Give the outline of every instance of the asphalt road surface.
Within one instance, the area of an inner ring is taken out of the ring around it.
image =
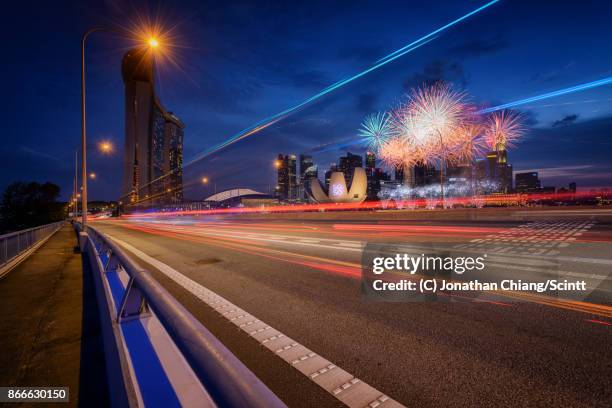
[[[358,386],[379,393],[372,406],[396,401],[407,406],[439,407],[444,406],[610,406],[612,393],[612,315],[610,283],[612,268],[612,223],[595,220],[586,213],[569,216],[534,215],[530,220],[482,221],[369,220],[367,214],[349,221],[332,215],[304,220],[297,216],[280,219],[269,218],[195,217],[130,219],[95,221],[92,225],[117,240],[137,262],[148,268],[167,288],[289,406],[340,406],[347,389]],[[592,289],[587,296],[567,299],[520,293],[461,296],[424,302],[379,302],[362,295],[360,279],[363,249],[382,242],[425,252],[435,250],[474,254],[488,253],[491,273],[525,279],[542,275],[586,280]],[[192,287],[191,280],[232,303],[215,309],[215,303]],[[331,388],[322,385],[329,370],[343,380]],[[306,366],[317,361],[324,362],[324,371],[314,375]],[[221,313],[236,305],[241,316]],[[242,327],[226,316],[243,319]]]

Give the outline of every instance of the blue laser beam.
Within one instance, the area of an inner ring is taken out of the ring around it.
[[[196,156],[184,165],[188,165],[198,161],[236,142],[262,130],[283,119],[290,114],[297,111],[306,105],[343,86],[413,51],[423,46],[437,38],[437,34],[466,19],[500,1],[501,0],[493,0],[486,4],[432,32],[380,59],[371,67],[357,74],[339,81],[325,88],[316,94],[296,105],[264,119],[237,133],[225,141],[211,147]]]
[[[407,49],[391,58],[376,64],[369,68],[357,74],[343,80],[339,81],[300,103],[279,113],[262,120],[251,126],[239,132],[227,140],[204,151],[188,162],[186,165],[194,163],[236,142],[262,130],[281,120],[290,114],[294,113],[306,105],[343,86],[375,70],[432,41],[437,37],[435,37]]]
[[[382,58],[375,62],[380,62],[388,59],[408,48],[412,47],[417,44],[428,39],[449,28],[472,16],[480,12],[498,2],[500,0],[493,0],[486,4],[449,23],[426,35]]]
[[[577,92],[610,84],[612,84],[612,77],[608,77],[602,79],[566,88],[519,100],[480,110],[478,113],[483,114],[489,113],[501,110],[523,105],[534,102],[559,96]]]

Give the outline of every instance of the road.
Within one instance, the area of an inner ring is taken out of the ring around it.
[[[558,216],[536,214],[528,221],[513,219],[490,221],[442,220],[370,220],[366,212],[349,220],[331,213],[320,217],[287,216],[281,219],[249,217],[195,217],[128,219],[97,221],[92,225],[117,240],[137,262],[148,268],[156,278],[290,406],[340,406],[349,399],[351,386],[373,397],[371,404],[386,406],[395,401],[407,406],[608,406],[612,398],[612,317],[610,276],[612,271],[612,222],[594,220],[588,213]],[[464,253],[489,253],[492,269],[524,277],[553,272],[565,277],[584,278],[597,289],[584,299],[569,301],[538,295],[455,296],[452,301],[410,302],[375,302],[363,295],[360,288],[361,258],[366,245],[390,242],[425,251],[440,246]]]

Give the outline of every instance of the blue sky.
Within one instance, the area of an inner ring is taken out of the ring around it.
[[[36,5],[12,4],[3,16],[3,38],[12,38],[5,44],[2,107],[5,114],[0,188],[15,180],[54,181],[69,191],[72,181],[74,151],[79,145],[80,119],[79,39],[83,30],[94,25],[125,25],[140,17],[159,20],[172,29],[177,66],[160,60],[157,82],[161,102],[185,122],[185,157],[186,161],[261,119],[296,104],[337,81],[365,69],[380,58],[485,3],[481,1],[312,1],[308,2],[238,1],[226,2],[176,1],[166,4],[118,1],[40,2]],[[493,105],[612,76],[612,53],[610,49],[612,4],[605,1],[539,1],[503,0],[447,31],[428,44],[330,94],[280,122],[185,169],[188,194],[195,199],[228,187],[251,187],[265,191],[274,181],[272,162],[276,153],[311,153],[323,170],[347,149],[321,150],[316,147],[354,138],[365,114],[393,107],[411,87],[427,81],[444,80],[469,93],[475,103]],[[610,162],[612,127],[612,85],[538,102],[522,108],[531,129],[509,156],[517,170],[541,170],[545,185],[561,185],[577,180],[579,187],[612,185]],[[120,74],[121,56],[132,44],[114,35],[95,34],[88,46],[88,132],[91,142],[111,138],[119,149],[113,157],[105,158],[92,151],[89,165],[100,177],[90,185],[93,198],[114,200],[119,194],[123,155],[123,86]],[[207,189],[193,182],[206,174],[212,181]]]

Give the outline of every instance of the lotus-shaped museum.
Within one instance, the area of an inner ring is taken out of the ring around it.
[[[326,192],[317,178],[311,179],[308,190],[312,200],[321,203],[357,203],[362,202],[366,199],[367,189],[367,178],[364,168],[358,167],[354,169],[351,185],[347,187],[345,178],[343,172],[338,171],[331,174],[328,191]]]

